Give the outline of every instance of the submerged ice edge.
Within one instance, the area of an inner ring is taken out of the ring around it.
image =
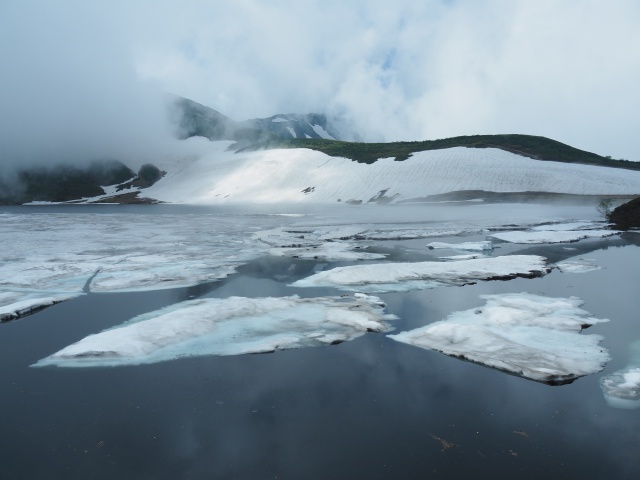
[[[351,340],[369,332],[386,332],[392,329],[386,321],[398,318],[384,313],[384,304],[379,298],[362,294],[356,294],[348,298],[336,297],[300,298],[296,296],[255,298],[237,297],[200,299],[183,302],[136,317],[114,328],[88,336],[37,362],[34,366],[86,367],[134,365],[160,362],[184,357],[214,355],[234,355],[250,353],[263,353],[286,349],[335,344]]]
[[[629,345],[629,358],[627,366],[601,378],[600,385],[605,399],[608,405],[615,408],[630,409],[635,409],[640,408],[640,340],[636,340]]]
[[[599,346],[602,337],[598,335],[581,335],[581,330],[588,326],[609,320],[595,318],[579,307],[583,303],[578,297],[560,298],[545,297],[527,293],[512,294],[480,295],[486,302],[485,306],[453,313],[443,320],[412,330],[387,336],[394,340],[422,348],[436,351],[539,382],[556,385],[570,383],[580,377],[601,371],[610,359],[607,350]]]
[[[0,323],[12,321],[30,315],[46,308],[80,296],[83,293],[41,293],[5,292],[0,292]]]

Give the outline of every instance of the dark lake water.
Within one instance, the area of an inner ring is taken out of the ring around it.
[[[452,312],[480,306],[482,294],[525,292],[559,297],[578,296],[592,315],[612,321],[594,326],[584,333],[600,333],[613,358],[604,371],[555,388],[393,341],[382,334],[371,333],[340,345],[284,351],[273,354],[191,358],[149,365],[111,368],[30,368],[33,363],[87,335],[181,300],[201,296],[232,296],[331,295],[343,293],[332,289],[297,289],[286,285],[313,270],[314,261],[259,257],[225,280],[195,287],[135,293],[91,293],[0,326],[1,385],[0,479],[381,479],[468,478],[491,479],[640,479],[640,410],[622,410],[607,406],[599,386],[600,377],[626,366],[629,344],[640,338],[640,234],[629,233],[619,238],[581,241],[575,244],[538,247],[504,246],[505,251],[537,252],[555,260],[574,255],[591,259],[603,269],[581,274],[562,274],[556,270],[544,277],[380,295],[387,304],[387,311],[400,317],[394,324],[399,332],[442,319]],[[389,243],[393,248],[414,249],[426,241]]]

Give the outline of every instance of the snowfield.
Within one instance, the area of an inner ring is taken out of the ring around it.
[[[169,173],[157,183],[143,192],[143,196],[171,203],[211,204],[216,203],[278,203],[283,202],[308,203],[367,202],[371,201],[394,202],[416,199],[429,195],[464,190],[482,190],[498,192],[522,192],[529,191],[589,195],[611,195],[636,194],[640,192],[640,172],[620,169],[535,160],[497,149],[477,149],[460,147],[416,153],[403,162],[388,157],[369,165],[307,149],[282,149],[237,153],[227,150],[232,143],[227,141],[212,142],[195,136],[176,145],[164,160],[158,159],[158,166]]]
[[[608,320],[594,318],[587,312],[579,308],[583,301],[575,297],[563,298],[551,298],[525,293],[480,296],[486,301],[485,306],[451,314],[448,318],[410,331],[387,336],[397,341],[427,349],[432,349],[454,357],[458,357],[540,382],[558,384],[570,382],[581,376],[595,373],[603,369],[610,358],[607,351],[598,345],[603,337],[596,335],[579,335],[584,327]]]

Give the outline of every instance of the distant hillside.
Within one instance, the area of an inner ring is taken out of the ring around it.
[[[517,134],[463,136],[434,140],[380,143],[365,143],[341,141],[342,135],[322,114],[281,114],[263,119],[256,119],[237,122],[212,109],[182,97],[172,97],[175,109],[173,115],[178,127],[178,138],[201,136],[214,140],[233,140],[237,142],[233,149],[237,152],[277,148],[308,148],[335,157],[345,157],[361,163],[370,164],[381,158],[395,158],[398,162],[406,159],[415,152],[457,147],[480,148],[496,148],[533,159],[640,170],[640,162],[613,159],[578,149],[546,137]]]
[[[106,194],[103,186],[112,186],[119,185],[117,191],[133,187],[144,188],[152,185],[163,176],[164,172],[149,164],[143,165],[137,174],[120,161],[109,159],[94,161],[82,166],[63,164],[45,167],[34,167],[27,170],[22,168],[10,177],[0,178],[0,205],[16,205],[32,202],[71,202],[84,198],[91,198]]]
[[[200,136],[213,140],[232,140],[238,142],[238,146],[246,146],[254,144],[266,144],[277,143],[283,139],[336,139],[341,137],[337,131],[328,121],[326,115],[316,114],[279,114],[268,118],[247,120],[238,122],[213,109],[183,97],[171,96],[169,100],[170,106],[170,115],[176,127],[176,134],[179,139],[184,139],[196,136]]]
[[[334,157],[345,157],[361,163],[370,164],[381,158],[394,158],[398,161],[406,160],[412,154],[417,152],[457,147],[480,148],[496,148],[533,159],[602,166],[635,170],[640,170],[640,162],[634,162],[626,160],[616,160],[578,149],[554,140],[543,137],[517,134],[506,134],[504,135],[479,135],[454,137],[445,139],[409,142],[371,143],[357,143],[331,140],[315,139],[288,139],[277,142],[270,142],[267,146],[271,148],[307,148],[319,151]]]

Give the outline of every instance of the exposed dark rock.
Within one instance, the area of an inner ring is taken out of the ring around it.
[[[161,170],[153,164],[144,164],[140,169],[136,177],[128,182],[118,185],[117,191],[119,191],[133,187],[144,188],[150,187],[163,177],[167,173]]]
[[[613,210],[609,216],[608,220],[614,224],[615,228],[623,230],[627,230],[631,228],[640,228],[640,196],[630,201],[619,206]]]

